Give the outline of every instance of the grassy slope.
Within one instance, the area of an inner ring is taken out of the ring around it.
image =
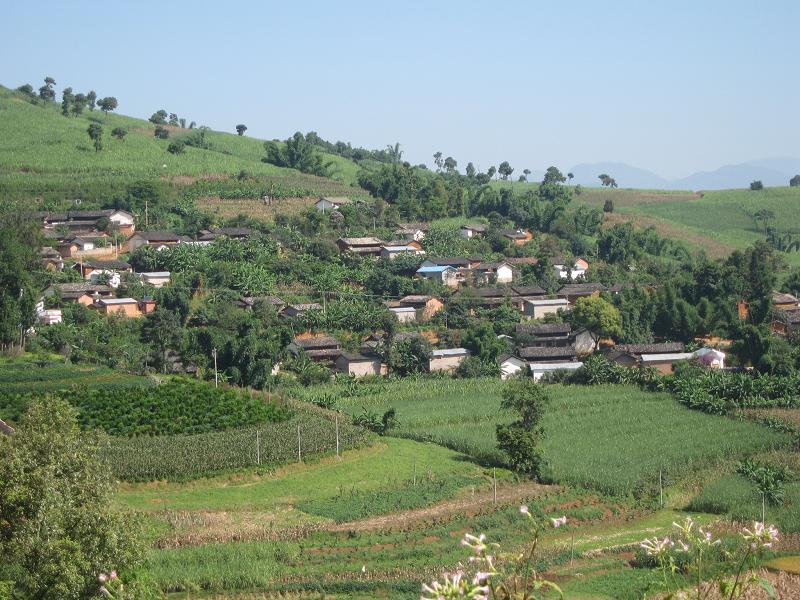
[[[655,394],[624,386],[551,386],[553,399],[544,421],[546,435],[543,445],[551,476],[556,482],[580,485],[610,493],[628,493],[642,486],[657,486],[659,470],[676,479],[702,464],[749,454],[762,448],[785,443],[788,437],[753,423],[711,416],[684,408],[665,394]],[[390,406],[396,408],[400,426],[397,435],[430,440],[486,460],[500,459],[495,448],[495,424],[512,418],[499,409],[501,381],[490,379],[417,382],[406,380],[380,386],[377,394],[339,400],[340,409],[358,414],[364,406],[380,414]]]
[[[454,452],[432,444],[422,444],[406,440],[386,438],[378,446],[348,453],[340,460],[332,459],[315,464],[286,467],[268,476],[241,479],[222,477],[182,484],[144,484],[126,485],[121,489],[120,502],[129,508],[153,510],[252,510],[280,512],[293,509],[294,505],[305,500],[326,498],[368,492],[379,489],[404,487],[413,478],[415,467],[420,481],[429,477],[437,479],[470,478],[478,483],[486,476],[483,469]]]
[[[581,196],[575,196],[574,204],[601,209],[607,199],[613,200],[614,213],[606,216],[606,224],[629,221],[640,227],[654,226],[661,235],[684,241],[694,250],[704,250],[710,257],[722,257],[737,249],[741,249],[758,240],[764,240],[764,231],[756,227],[750,215],[761,209],[770,209],[777,215],[773,224],[780,232],[800,233],[800,188],[778,187],[756,192],[745,189],[738,189],[702,192],[654,190],[583,188]],[[517,194],[532,189],[539,184],[514,182],[513,189]],[[800,251],[784,255],[790,264],[800,267]],[[496,189],[512,187],[510,182],[493,182]]]
[[[32,105],[7,89],[0,86],[0,190],[19,193],[24,197],[38,195],[57,198],[59,190],[76,194],[97,186],[120,190],[131,181],[142,179],[189,177],[216,175],[232,176],[244,170],[255,176],[268,177],[285,186],[309,189],[324,193],[327,186],[332,193],[341,193],[343,186],[354,184],[358,167],[355,163],[337,156],[324,154],[325,161],[332,163],[332,179],[326,180],[261,162],[264,153],[263,140],[221,132],[208,132],[212,151],[188,147],[183,155],[172,155],[165,150],[171,141],[155,139],[153,135],[154,126],[147,121],[116,114],[105,115],[98,110],[91,112],[86,110],[82,116],[67,118],[60,115],[60,104]],[[99,121],[104,129],[104,149],[96,154],[86,131],[92,119]],[[123,141],[110,136],[115,127],[125,128],[130,132]],[[173,128],[172,137],[188,131]]]

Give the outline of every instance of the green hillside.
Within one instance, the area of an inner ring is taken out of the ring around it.
[[[239,183],[233,178],[243,170],[266,190],[273,189],[283,196],[301,196],[325,194],[365,194],[354,184],[359,166],[349,160],[329,154],[324,155],[325,162],[330,163],[330,178],[317,177],[262,162],[265,152],[262,140],[234,134],[212,131],[207,132],[208,150],[187,146],[183,154],[175,155],[166,151],[170,142],[192,132],[170,126],[170,140],[161,140],[154,137],[154,125],[145,120],[88,110],[78,117],[63,117],[58,103],[33,105],[18,93],[0,86],[0,194],[11,199],[41,198],[54,201],[78,197],[88,200],[100,200],[120,191],[134,181],[160,179],[180,188],[202,182],[202,191],[209,196]],[[95,152],[86,130],[93,121],[102,124],[103,130],[103,151]],[[122,141],[112,136],[111,131],[118,127],[129,131]]]

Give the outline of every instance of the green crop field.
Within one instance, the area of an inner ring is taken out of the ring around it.
[[[210,149],[186,147],[184,154],[174,155],[166,151],[171,140],[158,140],[153,135],[154,126],[147,121],[112,113],[107,115],[98,110],[86,111],[79,117],[62,117],[58,103],[32,105],[13,92],[0,86],[0,193],[6,197],[29,200],[38,197],[54,201],[77,198],[98,201],[123,191],[128,184],[138,180],[162,179],[182,188],[203,180],[202,192],[212,197],[230,187],[229,180],[242,170],[259,179],[265,191],[275,187],[286,195],[302,196],[327,193],[336,194],[365,194],[360,188],[354,187],[358,167],[354,162],[326,153],[323,160],[330,165],[330,179],[315,177],[262,162],[265,153],[262,140],[233,134],[211,131],[206,135]],[[103,151],[95,152],[86,131],[91,121],[100,123],[104,128]],[[112,137],[110,132],[117,127],[128,129],[128,135],[122,140]],[[189,133],[189,129],[171,128],[171,139]]]
[[[630,386],[554,386],[549,387],[552,399],[543,423],[546,435],[542,445],[548,462],[546,476],[555,482],[582,486],[613,494],[627,494],[657,488],[660,471],[663,479],[675,481],[701,466],[789,443],[787,436],[753,423],[708,415],[685,408],[666,394],[649,393]],[[512,415],[500,411],[500,393],[504,384],[498,380],[405,380],[369,385],[346,387],[325,386],[308,390],[305,397],[312,398],[319,394],[339,395],[338,408],[356,415],[365,409],[381,414],[390,407],[395,407],[400,424],[393,434],[438,443],[491,463],[503,460],[495,447],[495,425],[512,419]]]

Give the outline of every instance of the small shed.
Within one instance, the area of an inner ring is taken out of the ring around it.
[[[560,310],[569,310],[570,304],[565,298],[558,298],[556,299],[541,299],[525,300],[523,307],[523,312],[525,316],[534,319],[540,319],[549,314],[555,314]]]
[[[500,377],[504,380],[514,376],[527,373],[528,369],[528,362],[516,356],[508,354],[500,356],[499,360],[500,366]]]
[[[341,353],[334,362],[336,369],[341,372],[357,378],[368,376],[380,376],[388,374],[388,368],[379,355],[367,353]]]
[[[429,371],[433,372],[436,371],[454,372],[465,358],[470,355],[469,349],[461,348],[451,348],[447,349],[433,350],[429,365]]]

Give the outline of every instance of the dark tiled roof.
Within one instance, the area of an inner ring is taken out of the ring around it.
[[[426,259],[430,262],[436,265],[443,266],[467,266],[470,264],[470,260],[465,258],[457,257],[450,257],[448,258],[434,258]]]
[[[94,269],[121,270],[126,270],[131,269],[131,265],[129,263],[119,260],[84,260],[82,265]]]
[[[378,360],[382,358],[378,354],[366,352],[358,353],[343,352],[339,355],[344,358],[350,362],[364,362]]]
[[[165,231],[147,231],[143,232],[136,232],[133,237],[138,237],[141,239],[148,241],[176,241],[174,242],[186,240],[186,238],[173,232]]]
[[[400,299],[400,304],[417,305],[423,305],[430,301],[434,297],[427,295],[409,295]]]
[[[799,299],[791,294],[774,291],[772,293],[772,299],[773,303],[778,304],[798,304],[800,301]]]
[[[505,259],[509,264],[514,265],[520,265],[524,264],[529,265],[533,265],[538,264],[538,259],[535,257],[510,257]]]
[[[384,242],[377,238],[373,237],[362,237],[360,238],[341,238],[336,242],[346,245],[350,247],[367,246],[374,246],[380,248],[380,246],[384,244]]]
[[[532,347],[518,348],[517,354],[522,358],[527,359],[549,359],[572,358],[576,356],[576,350],[574,346],[562,346],[560,347]]]
[[[61,283],[53,284],[49,287],[62,293],[91,292],[109,293],[112,291],[110,287],[106,285],[87,282],[80,282],[76,283]]]
[[[516,325],[516,331],[518,334],[541,335],[568,335],[571,331],[571,325],[568,323],[543,323],[539,324],[520,324]]]
[[[501,230],[500,234],[506,237],[513,239],[527,239],[529,233],[523,230]]]
[[[472,290],[476,296],[483,298],[497,298],[506,297],[514,295],[511,288],[479,288]]]
[[[684,352],[684,344],[680,342],[666,342],[664,343],[642,344],[631,344],[615,345],[612,350],[623,352],[636,355],[645,354],[679,353]]]
[[[595,292],[604,290],[604,286],[599,283],[579,283],[575,284],[567,284],[558,290],[558,295],[571,295],[590,294]]]
[[[518,295],[523,296],[536,296],[545,295],[546,291],[540,287],[536,285],[529,286],[513,286],[512,288]]]
[[[331,336],[320,336],[318,337],[299,339],[295,338],[292,343],[301,348],[308,350],[312,350],[334,348],[340,348],[340,341]]]

